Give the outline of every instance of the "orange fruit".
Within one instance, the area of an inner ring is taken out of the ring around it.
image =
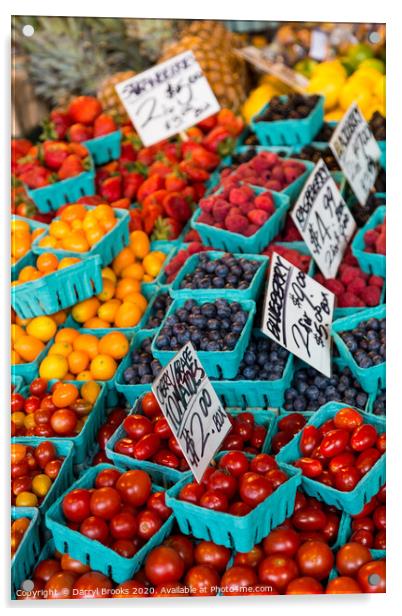
[[[102,354],[109,355],[115,359],[120,359],[124,357],[127,353],[129,348],[129,343],[125,335],[120,332],[112,332],[103,336],[99,342],[99,352]]]
[[[115,291],[115,297],[118,299],[122,299],[130,293],[137,292],[140,290],[140,285],[139,281],[132,278],[123,278],[118,281]]]
[[[31,280],[32,279],[32,275],[36,272],[35,267],[31,266],[33,265],[28,265],[21,269],[20,274],[19,272],[18,280],[21,282],[26,282]]]
[[[76,379],[75,375],[70,372],[67,372],[64,377],[64,380],[76,380]]]
[[[110,327],[110,323],[98,317],[91,317],[91,318],[84,322],[83,327],[89,329],[97,329],[108,328]]]
[[[110,323],[114,323],[115,318],[117,311],[121,304],[121,301],[117,299],[111,299],[100,306],[98,313],[98,317],[104,321]]]
[[[48,355],[52,355],[56,354],[61,356],[68,357],[73,350],[73,347],[71,343],[67,342],[55,342],[50,348],[48,352]]]
[[[71,314],[75,321],[79,323],[83,323],[89,319],[96,316],[98,309],[101,304],[99,300],[95,297],[92,297],[76,304],[72,309]]]
[[[144,273],[144,269],[140,263],[134,263],[123,269],[121,273],[121,277],[128,277],[138,280],[136,281],[140,281],[143,279]]]
[[[84,351],[88,353],[90,359],[94,359],[98,354],[99,341],[97,337],[92,334],[84,333],[75,338],[73,342],[73,349],[77,351]]]
[[[113,209],[110,205],[106,204],[101,204],[97,206],[96,206],[94,210],[92,211],[94,215],[97,220],[102,220],[106,218],[109,218],[114,219],[115,217]]]
[[[64,208],[59,218],[63,221],[71,223],[74,219],[84,219],[87,213],[87,211],[82,204],[72,204]]]
[[[56,333],[55,340],[56,343],[61,342],[66,342],[72,344],[75,339],[79,336],[79,331],[73,328],[63,328]]]
[[[75,252],[83,253],[89,251],[90,246],[85,236],[81,231],[77,230],[71,232],[68,236],[64,237],[61,242],[61,245],[63,249]]]
[[[39,242],[39,246],[43,248],[55,248],[57,245],[57,239],[49,235],[44,236]]]
[[[138,306],[130,302],[124,301],[122,305],[118,309],[116,313],[115,320],[115,326],[121,328],[128,328],[136,326],[139,322],[142,316],[142,312]]]
[[[27,221],[17,219],[13,218],[11,222],[11,231],[14,232],[19,231],[27,233],[30,233],[30,229],[29,222]]]
[[[124,269],[130,265],[134,263],[135,259],[134,253],[132,251],[129,247],[125,247],[115,258],[112,263],[112,268],[116,275],[119,275],[122,271]]]
[[[17,365],[23,363],[23,361],[20,355],[14,350],[12,350],[11,353],[11,364],[13,365]]]
[[[13,344],[22,336],[26,335],[24,329],[20,326],[16,324],[12,324],[11,327],[11,339]]]
[[[82,385],[80,393],[81,397],[85,400],[90,402],[91,404],[95,404],[96,401],[101,389],[100,385],[94,381],[89,381],[83,385]]]
[[[59,325],[63,324],[66,320],[67,319],[67,315],[65,310],[62,310],[55,313],[52,315],[51,315],[56,324]]]
[[[94,228],[98,227],[99,223],[99,222],[96,218],[92,213],[88,213],[82,222],[82,229],[86,232]]]
[[[32,319],[28,318],[24,319],[17,316],[19,315],[15,315],[15,323],[21,326],[21,327],[25,327],[29,324]]]
[[[150,243],[148,235],[144,231],[136,230],[130,233],[130,246],[134,253],[135,257],[141,260],[149,253],[150,249]]]
[[[85,236],[88,243],[90,247],[94,246],[96,244],[104,237],[104,233],[103,229],[99,226],[90,229],[85,232]]]
[[[164,253],[154,251],[148,254],[144,259],[142,264],[144,269],[146,273],[154,277],[158,275],[162,267],[165,257]],[[163,258],[160,256],[163,255]]]
[[[43,350],[45,347],[44,343],[40,340],[30,335],[23,335],[16,340],[14,344],[14,349],[23,360],[28,363],[34,361],[37,357]]]
[[[100,221],[100,225],[102,228],[106,233],[110,231],[116,224],[117,223],[116,219],[109,218],[105,218]]]
[[[102,269],[102,278],[106,278],[110,280],[114,283],[116,283],[117,279],[117,277],[115,273],[112,268],[108,267],[106,267]]]
[[[32,319],[26,328],[27,334],[36,338],[44,342],[48,342],[55,334],[57,330],[57,325],[52,317],[43,315],[44,316],[39,316]]]
[[[68,358],[68,363],[69,369],[72,374],[78,374],[83,371],[86,370],[89,364],[90,360],[88,353],[84,351],[73,351],[69,354]]]
[[[75,380],[80,381],[89,381],[93,379],[93,376],[90,370],[87,370],[80,373],[76,376]]]
[[[68,373],[68,364],[67,359],[63,355],[57,354],[52,354],[44,358],[40,365],[39,370],[39,376],[48,380],[53,379],[64,379],[66,374]]]
[[[141,311],[142,315],[144,313],[148,305],[148,303],[146,299],[141,293],[137,292],[127,294],[124,298],[124,302],[129,302],[136,305]]]
[[[52,253],[43,253],[38,256],[36,264],[37,269],[41,272],[45,274],[53,272],[57,270],[59,264],[57,256]]]
[[[117,363],[114,358],[109,355],[104,354],[100,354],[91,361],[90,367],[90,371],[94,379],[98,380],[103,381],[111,379],[114,375],[116,371],[117,367]]]
[[[82,230],[83,228],[83,220],[79,219],[76,219],[71,222],[71,229],[74,230]]]
[[[115,290],[115,283],[109,279],[107,278],[102,277],[103,284],[103,288],[101,292],[97,295],[97,297],[101,302],[105,302],[113,298]]]
[[[67,408],[76,401],[79,396],[79,392],[77,388],[74,384],[66,383],[59,383],[53,392],[52,396],[52,400],[55,406],[59,408]]]
[[[66,268],[81,262],[81,260],[77,257],[65,257],[60,260],[58,267],[59,270]]]
[[[143,282],[152,282],[154,279],[154,277],[148,274],[144,274]]]
[[[11,245],[12,255],[18,260],[28,252],[30,248],[31,244],[31,237],[29,232],[21,231],[17,231],[12,234]]]
[[[50,223],[49,230],[49,234],[59,240],[64,238],[71,233],[71,225],[66,222],[62,220],[54,220]]]
[[[32,242],[40,235],[43,233],[44,233],[44,229],[40,228],[38,228],[33,230],[31,236]]]

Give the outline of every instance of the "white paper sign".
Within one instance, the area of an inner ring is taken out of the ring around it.
[[[378,164],[381,154],[379,147],[369,127],[355,102],[353,103],[337,126],[329,143],[330,147],[360,204],[364,205],[378,174]]]
[[[328,290],[274,251],[272,258],[267,292],[265,297],[262,329],[263,333],[325,375],[331,377],[331,339],[330,334],[335,297],[333,293]]]
[[[152,385],[152,389],[170,426],[197,481],[200,482],[209,463],[221,444],[224,438],[231,428],[231,423],[204,369],[192,344],[188,342],[162,370]]]
[[[328,53],[328,35],[320,30],[313,30],[311,34],[311,38],[309,56],[310,57],[316,60],[321,61],[325,59]]]
[[[326,278],[334,278],[336,274],[346,248],[356,228],[356,224],[349,209],[343,199],[333,178],[324,161],[320,159],[307,180],[291,213],[291,217],[311,252],[320,270]]]
[[[220,106],[192,51],[187,51],[149,69],[115,86],[117,92],[141,139],[146,147],[178,133],[196,124],[200,121],[218,112]]]

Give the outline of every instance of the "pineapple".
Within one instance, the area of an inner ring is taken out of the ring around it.
[[[124,107],[115,89],[115,85],[132,77],[136,74],[134,71],[129,70],[127,71],[123,71],[110,75],[101,83],[97,93],[97,96],[101,103],[104,110],[121,123],[125,123],[129,121],[129,119]]]
[[[194,54],[220,103],[224,107],[228,107],[237,112],[246,98],[247,76],[245,62],[233,52],[241,43],[241,39],[227,30],[219,21],[193,21],[191,25],[183,30],[181,37],[178,41],[168,46],[159,61],[162,62],[180,53],[191,50]]]
[[[151,63],[156,63],[165,45],[177,39],[183,26],[189,22],[183,20],[161,19],[136,19],[126,18],[125,21],[127,36],[135,41],[139,46],[140,53]]]

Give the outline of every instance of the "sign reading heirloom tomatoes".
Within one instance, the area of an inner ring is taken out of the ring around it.
[[[291,215],[294,222],[308,246],[319,268],[326,278],[334,278],[343,257],[344,252],[356,228],[356,224],[339,191],[336,184],[323,160],[319,160],[304,186]]]
[[[205,471],[224,438],[231,428],[231,424],[215,392],[192,344],[188,342],[162,370],[152,385],[152,389],[170,426],[197,481],[201,481]]]
[[[295,355],[327,376],[331,376],[331,340],[330,333],[335,299],[335,295],[274,251],[272,257],[270,273],[264,304],[262,332]]]
[[[367,123],[361,113],[357,105],[353,103],[337,126],[330,141],[329,145],[360,204],[365,204],[370,191],[376,179],[378,172],[378,162],[381,155],[380,149]]]
[[[218,112],[220,106],[210,86],[192,52],[188,51],[174,57],[116,85],[115,88],[142,141],[145,146],[149,146],[174,135],[196,124],[200,121]]]

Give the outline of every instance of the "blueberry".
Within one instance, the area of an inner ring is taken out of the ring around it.
[[[202,304],[201,308],[201,312],[204,316],[208,318],[212,318],[216,316],[217,310],[216,306],[212,303],[206,303]]]
[[[152,375],[143,375],[141,378],[141,384],[148,384],[153,382],[154,378],[154,376]]]
[[[162,333],[156,337],[156,344],[157,348],[162,349],[169,349],[170,347],[170,342],[171,342],[168,336],[162,334]]]
[[[179,321],[184,323],[188,321],[189,313],[183,306],[182,308],[180,308],[176,311],[176,315],[179,320]]]
[[[215,288],[224,288],[225,286],[225,282],[223,278],[216,276],[212,278],[212,286]]]
[[[299,394],[305,394],[308,388],[308,384],[306,382],[302,381],[300,381],[297,385],[297,389]]]
[[[245,379],[249,380],[253,380],[256,378],[257,372],[256,368],[253,366],[246,366],[243,371],[243,376],[244,374]]]
[[[294,388],[292,386],[285,391],[285,400],[287,401],[291,401],[295,399],[298,395],[298,391]]]
[[[327,380],[325,377],[318,375],[314,378],[314,385],[316,385],[320,390],[324,390],[326,388],[327,384]]]
[[[365,392],[361,392],[356,395],[355,402],[356,406],[361,409],[364,410],[366,406],[368,397],[366,393]]]
[[[335,386],[334,385],[330,385],[325,388],[324,393],[327,399],[334,399],[334,397],[337,393],[337,390]]]
[[[256,362],[256,356],[254,352],[250,351],[246,351],[243,358],[245,363],[250,366],[254,365]]]
[[[318,400],[319,394],[320,396],[320,391],[316,385],[311,385],[306,388],[305,393],[310,400]]]
[[[297,396],[293,401],[293,407],[294,411],[298,412],[302,412],[306,410],[306,401],[304,397],[302,396]]]
[[[236,345],[238,338],[233,332],[231,332],[226,335],[225,334],[224,341],[225,345],[227,346],[229,350],[234,349]]]
[[[208,351],[218,351],[220,350],[220,346],[218,341],[210,340],[207,342],[206,349]]]

